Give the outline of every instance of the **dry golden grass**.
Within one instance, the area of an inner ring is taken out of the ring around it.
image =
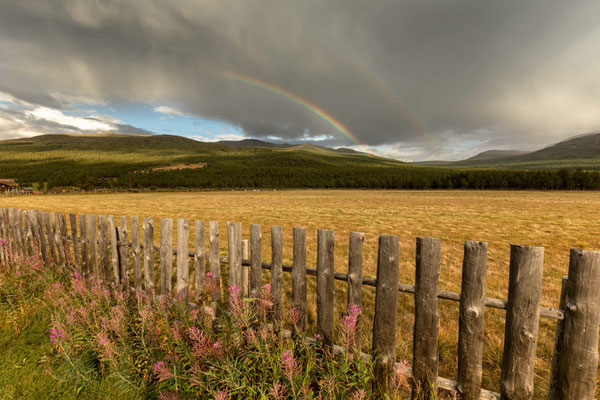
[[[307,229],[308,262],[313,267],[316,261],[316,231],[320,228],[336,230],[336,271],[345,272],[347,268],[348,232],[353,231],[365,232],[365,276],[375,276],[378,235],[384,233],[398,235],[400,239],[400,281],[413,284],[416,236],[440,237],[442,241],[442,262],[439,289],[460,291],[463,244],[464,240],[488,241],[488,257],[487,296],[506,299],[508,283],[509,244],[521,244],[545,246],[545,258],[542,301],[543,306],[557,307],[561,277],[567,273],[570,248],[600,249],[600,224],[597,216],[600,209],[600,193],[592,192],[424,191],[379,191],[301,190],[300,191],[218,192],[75,195],[0,198],[0,206],[6,206],[63,212],[149,216],[157,220],[162,217],[216,220],[220,222],[222,255],[226,254],[226,221],[242,221],[244,238],[249,238],[249,223],[255,223],[263,225],[263,260],[270,260],[270,225],[283,225],[285,242],[284,263],[292,263],[292,227],[301,226]],[[504,311],[487,308],[486,313],[486,330],[484,364],[484,387],[498,391],[504,329]],[[455,379],[458,325],[458,303],[441,300],[440,352],[442,376]],[[542,398],[546,392],[556,321],[542,318],[536,365],[536,398]],[[398,338],[398,357],[411,360],[412,341],[413,301],[409,294],[401,294],[399,299]],[[373,288],[364,288],[365,314],[364,337],[370,334],[370,308],[374,295]],[[345,285],[336,281],[337,315],[341,315],[345,307]],[[314,294],[308,299],[315,304]],[[313,281],[310,291],[315,291]]]

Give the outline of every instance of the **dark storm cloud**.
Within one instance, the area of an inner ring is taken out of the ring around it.
[[[323,119],[292,100],[258,85],[277,87],[323,109],[366,145],[384,147],[396,157],[456,156],[447,149],[453,148],[463,154],[490,147],[533,147],[600,126],[600,85],[597,74],[600,64],[598,19],[600,3],[595,1],[403,1],[330,0],[326,1],[218,0],[114,0],[98,1],[20,0],[0,4],[0,64],[1,90],[27,102],[58,108],[65,102],[51,93],[69,93],[106,101],[114,98],[175,105],[185,113],[226,120],[243,127],[247,134],[256,137],[278,137],[284,140],[332,136],[331,144],[348,145],[352,142]]]

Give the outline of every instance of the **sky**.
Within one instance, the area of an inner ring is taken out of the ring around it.
[[[175,134],[205,141],[251,138],[290,143],[312,142],[332,147],[348,147],[406,161],[465,159],[487,149],[534,150],[575,135],[600,130],[600,1],[517,0],[490,1],[472,0],[286,0],[22,0],[0,2],[0,140],[52,133],[87,134],[110,132],[133,134]]]

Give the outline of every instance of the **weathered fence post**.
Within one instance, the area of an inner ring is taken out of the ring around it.
[[[241,277],[242,279],[241,270],[242,255],[241,252],[241,223],[227,222],[229,267],[229,277],[228,286],[230,287],[234,285],[239,289],[241,289]]]
[[[43,261],[46,263],[49,263],[48,251],[46,239],[44,232],[44,227],[42,213],[39,211],[35,211],[34,217],[36,221],[35,226],[37,230],[38,241],[40,245],[41,256]]]
[[[120,276],[119,253],[118,246],[119,240],[118,231],[114,220],[114,216],[108,215],[108,220],[110,236],[111,256],[113,271],[113,277],[115,285],[119,285],[120,281],[121,281]]]
[[[44,224],[46,232],[46,236],[48,243],[50,251],[52,262],[55,263],[57,262],[57,256],[56,249],[52,227],[50,220],[49,212],[43,212],[43,216]]]
[[[280,226],[271,226],[271,247],[272,251],[271,266],[271,295],[273,303],[272,310],[272,314],[275,330],[280,330],[282,306],[281,298],[283,275],[282,265],[283,263],[283,228]]]
[[[333,345],[334,341],[334,249],[334,231],[319,229],[317,235],[317,331],[321,336],[324,345],[329,346]]]
[[[439,321],[437,290],[440,270],[441,246],[440,239],[417,237],[415,288],[415,315],[413,343],[413,384],[412,397],[427,399],[437,397],[437,388],[438,366],[438,343]]]
[[[57,214],[54,212],[50,212],[50,220],[53,227],[54,241],[58,258],[58,263],[62,268],[65,264],[65,256],[64,251],[61,234],[59,228]]]
[[[594,399],[596,388],[596,379],[598,364],[598,341],[600,318],[600,252],[575,249],[571,249],[570,255],[569,274],[564,287],[564,296],[561,300],[561,308],[564,312],[564,320],[560,321],[558,325],[552,366],[548,400],[590,400]]]
[[[172,291],[172,275],[173,261],[172,242],[173,220],[169,218],[161,218],[161,227],[160,236],[161,240],[160,245],[160,251],[161,283],[161,295],[170,295]]]
[[[212,294],[213,299],[212,300],[215,304],[221,301],[220,273],[219,234],[218,221],[209,221],[209,271],[212,275],[211,278],[215,287]]]
[[[153,243],[154,233],[154,229],[153,218],[149,217],[143,217],[144,251],[144,289],[149,292],[154,292],[154,247]]]
[[[118,234],[119,241],[118,245],[120,272],[120,284],[123,289],[128,291],[130,286],[129,279],[128,254],[128,246],[129,248],[126,216],[120,216],[120,225],[118,229],[119,236]]]
[[[98,226],[99,256],[99,261],[100,277],[105,284],[109,283],[111,279],[111,275],[109,259],[109,242],[108,219],[106,215],[98,215]]]
[[[252,224],[251,227],[251,260],[250,283],[250,296],[253,298],[259,298],[260,296],[262,282],[261,281],[262,260],[261,253],[261,240],[262,236],[261,231],[261,226],[257,224]]]
[[[544,248],[540,247],[511,245],[508,300],[506,314],[505,337],[501,376],[501,396],[502,400],[525,399],[531,399],[533,395],[534,368],[535,354],[538,334],[539,310],[541,291]]]
[[[374,369],[374,393],[380,397],[393,389],[393,380],[396,345],[396,331],[399,261],[399,241],[397,236],[387,235],[380,235],[379,241],[375,303],[373,328],[372,351],[375,362]]]
[[[176,285],[177,295],[180,296],[184,304],[187,304],[189,289],[189,221],[186,219],[177,219],[177,270]]]
[[[86,218],[84,214],[79,214],[78,219],[79,217],[79,228],[81,244],[81,258],[80,256],[81,261],[83,274],[87,276],[90,272],[89,265],[89,250],[87,233],[87,223]]]
[[[195,289],[196,299],[196,303],[200,305],[202,298],[202,291],[204,290],[205,274],[205,224],[203,220],[195,220],[194,225],[195,229],[194,236],[195,245],[194,260]]]
[[[249,240],[245,239],[242,242],[242,257],[241,255],[242,262],[242,294],[244,298],[249,298],[249,266],[243,264],[249,262]]]
[[[487,242],[466,241],[464,245],[464,253],[459,318],[458,361],[458,370],[457,389],[461,395],[461,399],[468,400],[479,400],[481,392],[483,344],[484,336],[484,307],[487,261]]]
[[[65,259],[65,264],[73,266],[72,259],[70,253],[69,237],[68,232],[66,217],[64,214],[58,214],[58,224],[62,239],[63,252]]]
[[[307,280],[306,257],[306,232],[305,228],[293,227],[293,264],[291,276],[292,284],[292,307],[295,311],[297,319],[295,323],[294,329],[301,331],[305,328],[307,317]]]
[[[77,217],[74,213],[69,214],[69,218],[71,233],[71,239],[74,258],[75,265],[77,270],[81,272],[81,261],[79,251],[79,241],[77,233]]]
[[[354,232],[350,232],[349,239],[348,277],[347,302],[347,310],[349,310],[352,305],[362,308],[362,291],[363,269],[363,255],[364,233]],[[360,349],[360,342],[361,320],[359,315],[356,328],[355,345],[357,349]]]
[[[141,291],[142,289],[141,257],[140,239],[139,226],[139,220],[137,216],[133,216],[130,218],[131,226],[131,236],[132,256],[132,260],[134,279],[134,286],[137,291]]]
[[[89,260],[89,269],[92,272],[95,279],[100,280],[101,278],[99,269],[98,264],[98,256],[96,236],[97,229],[96,224],[96,215],[92,214],[87,214],[87,236],[88,240]]]

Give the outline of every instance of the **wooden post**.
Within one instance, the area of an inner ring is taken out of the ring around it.
[[[534,386],[534,367],[535,353],[538,335],[539,307],[541,291],[544,248],[540,247],[511,245],[508,300],[506,314],[505,337],[501,376],[501,399],[505,400],[520,399],[532,399]]]
[[[89,252],[87,232],[87,223],[85,215],[79,213],[79,228],[81,243],[81,255],[82,271],[84,275],[88,276],[90,272],[89,263]]]
[[[293,227],[293,263],[291,276],[292,284],[292,307],[295,311],[297,318],[294,328],[301,332],[305,328],[307,317],[307,280],[306,257],[306,232],[305,228]]]
[[[144,251],[144,289],[150,292],[154,292],[154,247],[153,243],[154,233],[154,229],[153,218],[149,217],[143,217]]]
[[[37,251],[36,246],[33,230],[31,215],[32,211],[30,210],[25,210],[24,213],[25,222],[26,230],[26,234],[29,254],[32,256],[36,255]]]
[[[228,222],[227,221],[229,266],[229,279],[228,283],[229,287],[234,285],[241,289],[242,278],[241,269],[242,254],[241,253],[241,223]]]
[[[195,246],[194,268],[196,303],[201,305],[202,297],[202,293],[204,289],[205,275],[205,223],[201,220],[195,220],[194,224],[195,230],[194,234]]]
[[[48,212],[43,212],[43,216],[46,233],[46,237],[48,242],[51,256],[51,262],[56,264],[57,260],[57,255],[53,232],[49,214]]]
[[[563,345],[563,340],[565,320],[563,319],[557,321],[555,336],[555,340],[553,356],[550,373],[549,387],[547,400],[561,399],[563,397],[557,397],[554,393],[556,392],[559,385],[558,378],[558,368],[559,354]],[[563,276],[561,279],[561,290],[559,300],[559,309],[563,311],[566,309],[566,296],[568,276]]]
[[[93,275],[95,279],[100,280],[101,278],[100,271],[98,265],[98,259],[97,238],[96,215],[92,214],[87,214],[87,227],[88,249],[89,256],[88,260],[89,266],[89,270]]]
[[[130,286],[129,279],[128,254],[128,241],[127,222],[125,216],[120,216],[119,236],[118,234],[119,242],[118,249],[119,251],[120,279],[120,284],[123,289],[128,291]]]
[[[169,218],[161,218],[161,227],[160,238],[161,236],[160,249],[161,285],[161,295],[170,295],[172,292],[172,275],[173,261],[172,242],[173,220]]]
[[[317,237],[318,244],[317,247],[317,330],[322,339],[325,346],[332,346],[334,343],[334,248],[334,231],[319,229]]]
[[[209,221],[209,272],[210,272],[215,283],[216,287],[213,293],[213,303],[217,303],[221,301],[220,276],[219,241],[219,230],[217,221]]]
[[[362,291],[363,269],[363,255],[364,233],[354,232],[350,232],[349,239],[348,281],[347,302],[347,310],[349,310],[352,305],[362,308]],[[360,350],[360,340],[361,322],[360,315],[357,323],[355,341],[356,348]]]
[[[271,295],[273,303],[272,310],[272,316],[274,327],[277,332],[280,328],[282,307],[281,298],[283,275],[282,264],[283,266],[283,228],[280,226],[271,226],[271,248],[272,252],[271,265]]]
[[[109,230],[110,236],[111,256],[113,271],[113,277],[115,285],[117,285],[121,282],[120,276],[119,253],[118,246],[119,240],[118,231],[114,220],[114,216],[110,215],[108,217]]]
[[[15,214],[14,212],[15,217],[17,234],[18,241],[20,254],[24,257],[28,255],[27,252],[27,247],[26,247],[24,231],[23,226],[23,218],[21,209],[15,209]]]
[[[81,271],[81,260],[79,250],[79,241],[77,233],[77,222],[76,218],[77,218],[75,214],[71,213],[69,217],[71,232],[71,239],[74,258],[77,270]]]
[[[68,232],[66,218],[65,214],[58,214],[58,226],[61,234],[63,251],[64,256],[66,265],[73,265],[70,253],[69,237]]]
[[[46,237],[44,233],[44,226],[42,214],[40,211],[36,211],[35,214],[37,233],[39,240],[42,258],[45,263],[49,263],[48,250],[47,246]]]
[[[595,395],[598,364],[598,341],[600,318],[600,252],[575,249],[571,249],[570,256],[569,273],[564,292],[564,299],[561,305],[565,316],[564,320],[559,322],[560,327],[557,331],[556,343],[552,366],[550,386],[548,400],[593,400]]]
[[[247,265],[243,265],[243,263],[249,261],[249,241],[247,239],[243,240],[242,239],[242,295],[245,299],[249,297],[249,268]]]
[[[53,226],[54,242],[56,247],[56,251],[58,258],[58,265],[63,266],[65,265],[65,260],[64,249],[61,235],[58,223],[57,213],[51,211],[50,216],[51,225]]]
[[[134,278],[134,286],[137,291],[142,291],[141,261],[140,237],[139,228],[139,221],[137,216],[132,216],[130,220],[131,224],[131,237],[132,255],[132,259]]]
[[[375,361],[374,370],[374,391],[377,396],[382,397],[393,390],[393,380],[396,345],[396,329],[399,263],[399,241],[397,236],[387,235],[380,235],[379,241],[376,288],[373,329],[373,357]]]
[[[110,240],[108,226],[108,219],[106,215],[100,215],[98,218],[98,226],[99,256],[99,266],[100,272],[99,276],[105,284],[111,282],[111,272],[109,258],[109,242]]]
[[[436,398],[437,394],[431,392],[437,390],[438,364],[438,343],[439,321],[437,291],[440,270],[441,248],[440,239],[418,237],[417,242],[415,288],[415,313],[413,359],[413,398]]]
[[[466,241],[464,245],[464,253],[459,318],[458,363],[458,372],[457,389],[461,395],[461,399],[468,400],[479,400],[481,392],[483,344],[484,336],[484,308],[487,260],[487,242]]]
[[[259,298],[262,284],[261,279],[262,264],[261,249],[261,240],[262,236],[261,231],[261,226],[257,224],[251,224],[251,259],[250,282],[250,296],[253,298]]]
[[[177,282],[176,287],[177,291],[177,295],[181,297],[185,305],[187,302],[189,291],[189,246],[188,248],[189,240],[189,221],[186,219],[177,219]]]

